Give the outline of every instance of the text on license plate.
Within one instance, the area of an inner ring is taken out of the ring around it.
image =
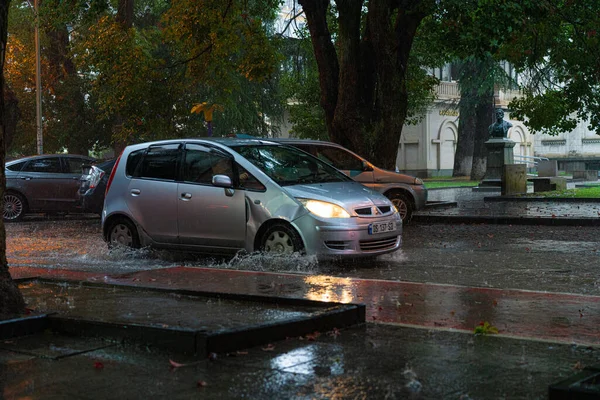
[[[375,234],[384,233],[386,232],[395,231],[395,221],[388,221],[390,222],[374,223],[369,225],[368,228],[368,232],[370,235]]]

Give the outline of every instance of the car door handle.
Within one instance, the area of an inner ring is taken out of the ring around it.
[[[132,189],[131,192],[132,195],[137,196],[141,194],[141,190],[139,189]]]
[[[20,177],[20,179],[25,180],[31,180],[31,177]]]
[[[190,193],[181,193],[181,195],[180,199],[184,201],[190,200],[192,198],[192,194]]]

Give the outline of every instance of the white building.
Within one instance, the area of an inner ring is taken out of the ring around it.
[[[422,121],[416,125],[406,125],[403,129],[398,151],[397,164],[399,170],[419,177],[452,176],[458,131],[458,102],[460,95],[457,82],[442,81],[436,89],[438,98]],[[508,137],[517,143],[513,149],[515,156],[534,156],[532,138],[527,129],[522,122],[510,118],[510,113],[507,109],[508,102],[518,93],[511,91],[501,91],[496,92],[496,107],[505,109],[505,119],[511,122],[513,126],[509,131]]]

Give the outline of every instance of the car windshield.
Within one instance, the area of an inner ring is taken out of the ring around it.
[[[331,166],[312,156],[293,147],[277,145],[248,145],[244,146],[232,146],[232,148],[261,170],[281,186],[318,183],[351,181],[351,179]]]

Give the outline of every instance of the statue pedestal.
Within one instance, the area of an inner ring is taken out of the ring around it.
[[[508,138],[493,138],[484,143],[488,151],[486,169],[486,173],[479,187],[493,187],[502,188],[502,177],[504,165],[509,164],[514,164],[514,158],[513,149],[516,143]]]

